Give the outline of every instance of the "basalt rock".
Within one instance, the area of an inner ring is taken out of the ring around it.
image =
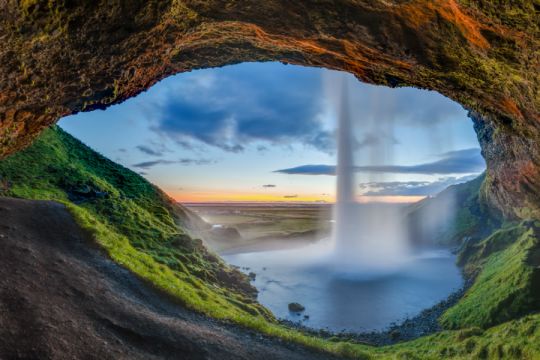
[[[349,71],[361,81],[390,86],[411,86],[439,91],[471,110],[488,168],[484,192],[489,202],[510,217],[539,217],[538,187],[540,183],[539,117],[540,101],[539,3],[535,0],[508,1],[486,0],[321,0],[317,1],[249,0],[226,1],[208,0],[121,1],[43,0],[0,0],[0,158],[27,146],[41,130],[66,115],[106,107],[137,95],[165,77],[180,72],[247,61],[275,61]]]
[[[303,312],[305,309],[305,307],[299,303],[293,302],[294,303],[289,303],[288,306],[289,311],[299,313],[299,312]]]

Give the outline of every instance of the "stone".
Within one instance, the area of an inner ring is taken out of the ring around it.
[[[289,303],[288,306],[289,311],[299,313],[297,312],[301,312],[305,311],[305,307],[299,303],[293,302],[294,303]]]
[[[2,39],[0,50],[0,158],[24,148],[45,128],[67,115],[107,107],[133,97],[167,76],[195,69],[220,66],[246,61],[279,61],[284,63],[323,67],[351,72],[361,81],[393,87],[410,86],[438,91],[469,109],[487,165],[487,174],[483,193],[487,202],[496,210],[511,218],[540,218],[540,98],[538,94],[540,75],[540,31],[537,25],[537,10],[531,1],[501,2],[490,0],[442,0],[384,1],[362,0],[351,2],[331,0],[314,5],[308,0],[289,2],[270,0],[254,3],[250,1],[164,1],[151,0],[143,2],[54,2],[41,6],[38,1],[5,1],[0,3],[0,32]]]

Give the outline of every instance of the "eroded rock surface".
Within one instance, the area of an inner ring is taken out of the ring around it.
[[[0,272],[11,276],[0,276],[0,359],[167,359],[242,360],[261,359],[328,360],[336,358],[328,354],[321,353],[293,344],[289,344],[231,325],[227,325],[194,312],[174,303],[123,268],[108,259],[96,249],[92,239],[80,229],[64,206],[54,202],[20,200],[1,197],[0,203]]]
[[[412,86],[435,90],[459,102],[474,112],[475,124],[489,169],[485,190],[488,200],[509,216],[540,216],[537,187],[540,183],[539,122],[540,97],[539,6],[537,1],[453,0],[342,0],[314,1],[254,0],[232,1],[198,0],[138,1],[0,0],[0,158],[28,145],[42,129],[68,114],[105,107],[134,96],[165,77],[179,72],[246,61],[281,61],[287,63],[340,69],[353,73],[362,81],[391,86]]]

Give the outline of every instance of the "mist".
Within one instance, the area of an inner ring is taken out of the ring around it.
[[[381,96],[380,88],[359,86],[358,80],[347,74],[332,72],[323,77],[325,117],[334,123],[337,161],[335,166],[311,165],[277,171],[286,174],[335,175],[336,199],[332,214],[319,214],[320,228],[331,225],[328,233],[310,242],[294,240],[299,247],[291,247],[292,239],[267,238],[265,248],[244,247],[244,253],[235,249],[224,254],[226,261],[239,267],[250,274],[259,292],[259,300],[281,318],[317,328],[328,328],[338,332],[344,329],[358,331],[383,329],[390,323],[435,304],[461,285],[461,275],[455,264],[455,257],[448,248],[429,246],[418,246],[415,233],[435,242],[441,224],[452,220],[455,213],[455,200],[451,192],[431,203],[428,211],[421,211],[413,223],[418,231],[413,232],[409,216],[411,207],[424,205],[374,202],[377,197],[377,185],[394,184],[406,183],[431,184],[428,180],[437,171],[430,171],[442,162],[462,163],[461,159],[449,153],[435,161],[412,165],[403,160],[410,150],[398,142],[396,135],[401,135],[404,105],[398,96]],[[407,117],[409,131],[424,132],[428,135],[434,131],[434,126],[423,127],[419,119]],[[287,308],[293,301],[305,306],[307,315],[303,317]],[[441,152],[440,142],[434,141],[429,147],[427,157]],[[408,114],[414,113],[427,118],[425,112],[409,110]],[[287,216],[292,216],[294,210],[286,209]]]
[[[392,180],[391,175],[384,172],[358,171],[358,168],[372,168],[395,163],[394,152],[398,144],[394,136],[396,130],[394,119],[397,108],[393,97],[381,97],[376,91],[369,93],[352,92],[350,88],[356,80],[344,74],[330,73],[325,82],[328,103],[335,113],[337,129],[336,134],[337,144],[335,225],[332,238],[334,246],[333,254],[334,268],[339,272],[373,274],[395,271],[413,259],[415,239],[410,238],[411,232],[405,217],[403,206],[375,202],[366,204],[358,190],[361,179],[381,183]],[[423,233],[436,234],[437,226],[443,221],[451,221],[455,213],[455,198],[448,195],[439,199],[437,206],[431,206],[429,212],[423,212],[420,222]],[[369,104],[369,116],[364,116],[367,111],[361,105]],[[434,143],[433,150],[438,150],[438,146]]]

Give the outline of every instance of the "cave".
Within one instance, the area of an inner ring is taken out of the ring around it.
[[[537,9],[527,2],[511,5],[484,0],[479,2],[449,0],[437,2],[419,1],[327,1],[315,4],[308,2],[287,3],[282,1],[237,1],[224,3],[216,1],[151,1],[117,2],[98,6],[82,1],[26,1],[20,4],[9,2],[3,3],[0,27],[3,45],[0,55],[2,80],[0,102],[0,156],[4,157],[28,145],[39,132],[65,115],[106,107],[132,97],[169,75],[194,69],[219,66],[246,61],[272,61],[342,70],[354,74],[360,81],[394,87],[410,86],[437,91],[461,104],[470,110],[488,168],[484,189],[487,198],[494,208],[510,217],[538,216],[539,170],[540,153],[537,145],[540,97],[538,91],[539,72]]]
[[[48,128],[67,115],[107,108],[139,94],[166,77],[191,70],[249,62],[277,61],[286,64],[320,67],[352,73],[361,82],[392,87],[413,87],[435,91],[465,106],[473,123],[488,168],[479,193],[491,213],[509,220],[540,220],[540,69],[538,12],[540,8],[536,2],[522,1],[511,3],[487,0],[474,1],[464,0],[370,0],[350,1],[342,0],[286,2],[282,0],[256,1],[247,0],[237,1],[192,0],[91,2],[72,0],[27,0],[22,2],[6,1],[0,4],[0,75],[0,159],[8,159],[24,150]],[[178,237],[177,242],[185,245],[185,239]],[[200,245],[189,243],[191,249]]]

